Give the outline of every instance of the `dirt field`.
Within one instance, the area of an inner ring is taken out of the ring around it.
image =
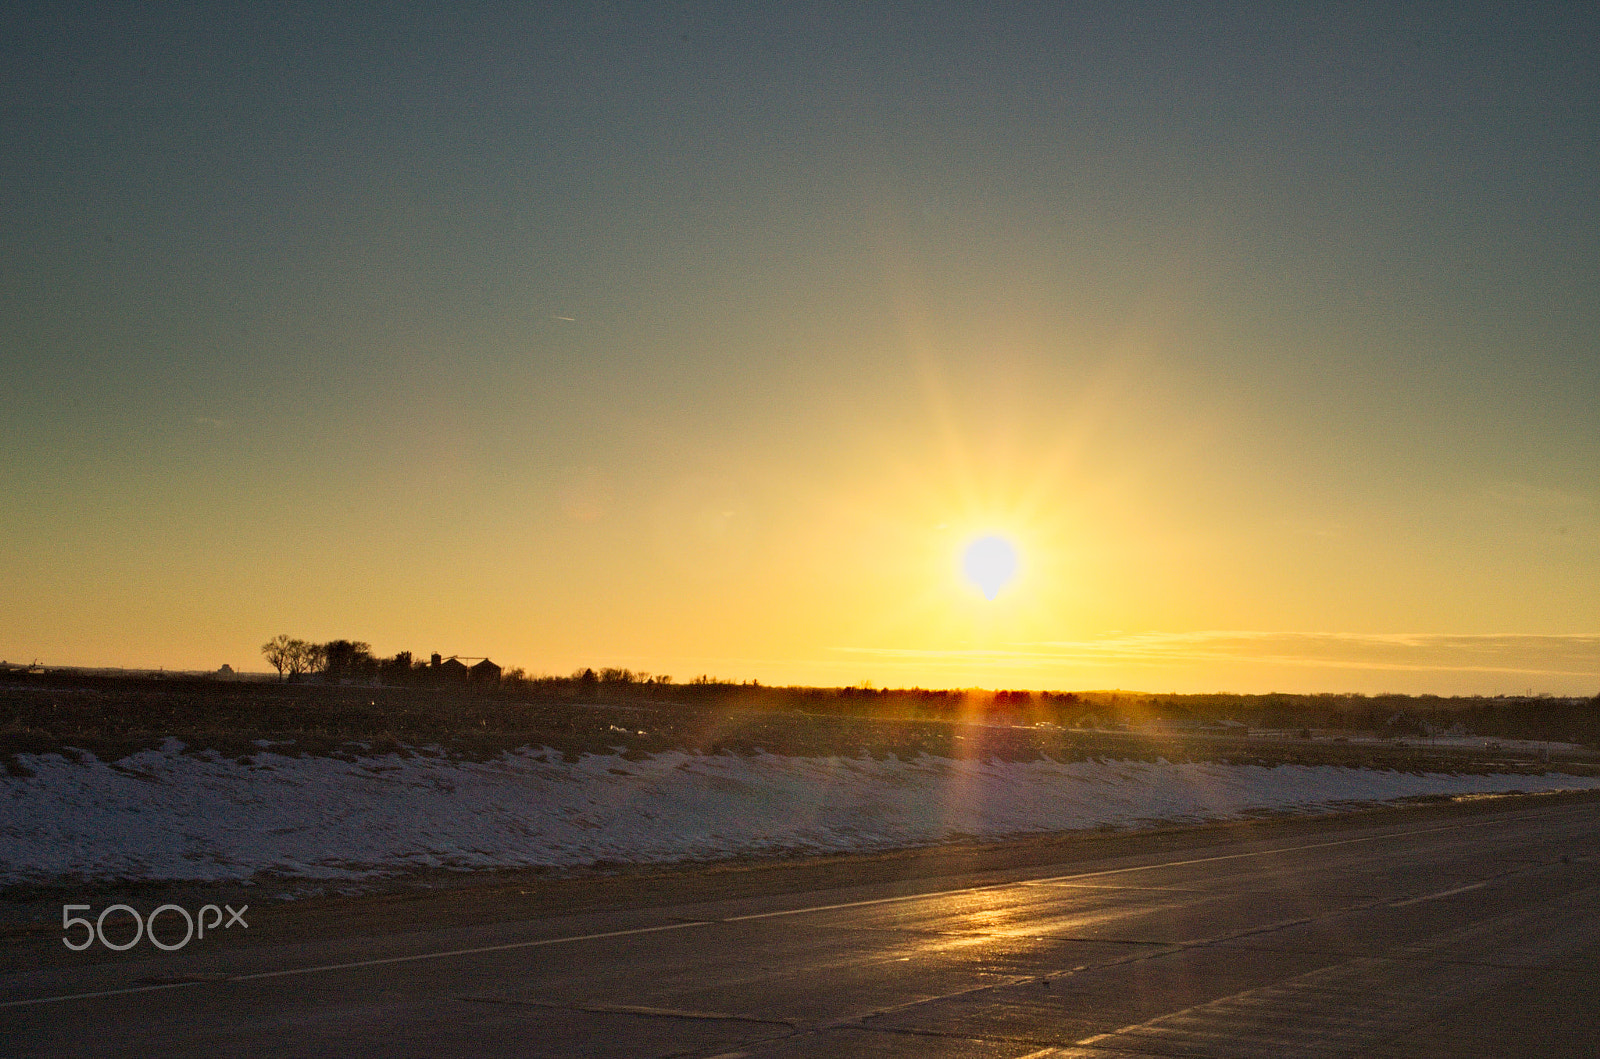
[[[276,753],[339,756],[413,752],[425,748],[478,760],[521,747],[547,747],[572,760],[585,753],[620,753],[631,759],[668,750],[707,753],[916,757],[920,754],[958,759],[1037,760],[1202,760],[1241,764],[1327,764],[1403,770],[1503,771],[1542,767],[1540,755],[1485,743],[1454,747],[1427,747],[1414,741],[1344,742],[1336,738],[1141,729],[1125,731],[1083,730],[1044,724],[1000,724],[981,716],[933,719],[749,706],[731,694],[677,702],[636,692],[617,699],[470,693],[465,689],[344,687],[306,684],[42,676],[0,685],[0,761],[14,774],[25,767],[17,754],[88,752],[107,762],[178,738],[190,752],[213,751],[242,760],[270,745]],[[1600,754],[1560,755],[1558,767],[1584,771]],[[672,689],[690,700],[694,689]]]

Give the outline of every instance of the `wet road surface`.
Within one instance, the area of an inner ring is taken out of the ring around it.
[[[723,899],[697,899],[490,922],[361,930],[359,903],[338,937],[272,933],[272,908],[252,910],[252,945],[231,944],[225,933],[167,954],[142,944],[122,955],[65,952],[59,933],[12,942],[40,953],[0,974],[0,1052],[9,1055],[214,1055],[719,1057],[902,1056],[939,1057],[1596,1056],[1600,1046],[1600,801],[1510,800],[1467,814],[1382,814],[1128,842],[1056,864]]]

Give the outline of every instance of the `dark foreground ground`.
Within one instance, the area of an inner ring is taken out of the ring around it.
[[[637,685],[589,693],[571,688],[564,694],[460,689],[84,677],[76,673],[0,677],[0,763],[12,774],[26,773],[25,754],[87,752],[106,762],[177,739],[191,752],[213,751],[246,761],[269,744],[274,753],[344,756],[411,752],[426,747],[480,760],[526,746],[551,748],[569,758],[617,752],[632,758],[667,751],[871,756],[1036,759],[1204,760],[1248,764],[1328,764],[1397,769],[1517,770],[1553,763],[1600,762],[1595,746],[1542,754],[1490,735],[1455,746],[1429,746],[1419,736],[1388,728],[1378,742],[1353,739],[1290,713],[1271,731],[1177,729],[1156,724],[1071,727],[1068,708],[1053,702],[1027,710],[995,709],[992,702],[922,711],[916,699],[796,698],[788,704],[772,689]],[[1584,706],[1581,715],[1600,717],[1600,708]]]
[[[1370,742],[1314,728],[1243,732],[1159,729],[1095,730],[1066,728],[1050,722],[1004,723],[984,712],[947,718],[759,708],[741,702],[739,688],[637,686],[584,697],[578,694],[480,693],[465,689],[105,678],[68,674],[9,675],[0,685],[0,764],[13,776],[27,776],[33,754],[92,755],[106,762],[177,740],[191,753],[219,752],[245,763],[269,746],[273,754],[341,756],[426,753],[482,760],[520,747],[546,747],[574,762],[583,754],[619,754],[634,761],[664,751],[809,756],[938,757],[990,760],[1202,760],[1238,764],[1336,765],[1401,771],[1596,774],[1600,756],[1583,747],[1551,754],[1488,739],[1441,747],[1399,737]],[[652,887],[665,878],[678,888],[703,875],[719,886],[761,878],[796,878],[830,870],[828,861],[803,861],[803,867],[745,863],[693,869],[689,874],[640,870],[622,876],[614,865],[587,872],[520,872],[499,891],[496,874],[421,873],[360,884],[408,900],[437,891],[518,897],[532,893],[541,904],[609,893],[615,886]],[[196,906],[214,898],[276,906],[288,897],[307,908],[305,880],[263,877],[243,886],[63,881],[56,886],[0,885],[0,932],[47,928],[60,921],[61,905],[94,897],[96,909],[120,900],[145,909],[170,901]],[[997,853],[984,846],[849,859],[849,871],[942,872],[972,856],[1053,856],[1056,840],[1030,840]],[[1109,837],[1078,836],[1061,839],[1070,849]]]
[[[444,889],[251,908],[248,926],[177,951],[67,952],[58,928],[14,931],[0,941],[0,1049],[7,1055],[244,1054],[631,1056],[1290,1056],[1593,1056],[1600,1020],[1600,795],[1491,799],[1296,821],[1270,821],[853,857],[552,878],[511,874]]]

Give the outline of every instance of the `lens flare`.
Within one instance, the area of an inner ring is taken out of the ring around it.
[[[991,535],[974,540],[966,549],[963,558],[963,568],[966,575],[982,592],[985,598],[992,601],[1014,576],[1018,565],[1016,549],[1003,537]]]

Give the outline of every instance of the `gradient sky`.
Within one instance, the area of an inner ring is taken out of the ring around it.
[[[1600,23],[1592,5],[1117,4],[1096,5],[452,4],[133,5],[7,4],[0,15],[0,656],[58,664],[264,669],[258,645],[275,634],[476,656],[547,673],[603,665],[784,683],[1176,690],[1596,693],[1600,688]],[[1007,536],[1021,557],[1017,577],[991,602],[960,576],[962,544],[986,532]]]

